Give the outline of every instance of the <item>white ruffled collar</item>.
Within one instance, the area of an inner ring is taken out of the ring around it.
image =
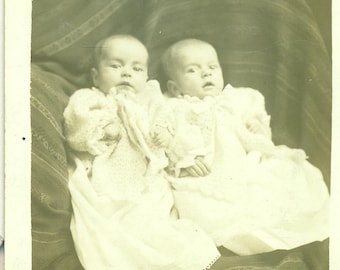
[[[181,95],[177,97],[185,100],[191,103],[207,102],[207,103],[215,101],[215,102],[219,100],[219,98],[224,92],[228,90],[233,89],[233,87],[231,84],[227,84],[223,89],[220,94],[219,94],[216,96],[207,96],[201,99],[195,96],[185,95]]]

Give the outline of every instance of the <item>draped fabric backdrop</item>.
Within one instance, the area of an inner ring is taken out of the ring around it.
[[[262,92],[266,99],[266,108],[270,115],[274,142],[304,149],[313,164],[321,169],[328,186],[330,171],[331,98],[331,67],[330,46],[326,46],[313,13],[307,2],[303,0],[152,0],[102,0],[98,1],[76,0],[44,1],[32,1],[32,61],[31,80],[32,160],[32,211],[33,269],[82,269],[75,254],[69,227],[72,210],[67,185],[67,161],[62,123],[62,112],[71,94],[78,88],[91,85],[89,72],[93,47],[99,40],[110,35],[122,33],[134,35],[145,43],[150,52],[150,78],[162,80],[162,73],[159,65],[160,57],[166,48],[172,43],[184,38],[199,38],[212,44],[218,52],[224,73],[225,82],[237,86],[252,87]],[[310,246],[284,253],[280,252],[248,257],[229,256],[226,270],[236,265],[242,269],[255,269],[259,266],[269,269],[307,269],[311,263],[318,269],[327,269],[327,243],[320,246],[314,244]],[[321,252],[318,260],[314,259],[316,252]],[[313,254],[306,259],[307,254]]]

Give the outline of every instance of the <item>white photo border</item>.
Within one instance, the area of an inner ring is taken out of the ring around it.
[[[31,224],[31,203],[30,199],[31,157],[30,110],[29,102],[30,98],[30,69],[31,19],[32,1],[5,0],[4,17],[4,30],[5,36],[4,41],[5,55],[4,60],[5,78],[4,82],[5,90],[4,114],[5,124],[4,166],[5,178],[5,270],[20,270],[31,269],[32,261]],[[340,251],[340,183],[339,179],[340,171],[340,59],[340,0],[332,0],[332,39],[333,81],[332,144],[331,194],[331,218],[330,257],[330,270],[340,270],[340,261],[339,257]]]

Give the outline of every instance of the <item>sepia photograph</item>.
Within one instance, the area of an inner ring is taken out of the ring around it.
[[[334,132],[334,86],[332,20],[332,0],[100,0],[96,1],[78,0],[45,1],[35,0],[28,4],[25,19],[29,20],[27,24],[20,23],[23,17],[6,14],[6,20],[25,29],[25,35],[6,32],[7,39],[25,48],[22,52],[6,44],[6,57],[9,52],[28,64],[25,68],[8,57],[5,66],[5,148],[6,200],[4,244],[6,269],[58,270],[110,270],[261,270],[331,270],[331,200],[334,188]],[[12,153],[28,153],[20,157]],[[14,251],[19,244],[23,250]]]

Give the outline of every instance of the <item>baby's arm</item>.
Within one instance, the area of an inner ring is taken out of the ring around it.
[[[160,113],[160,117],[161,121],[156,122],[152,129],[151,133],[151,137],[154,144],[158,147],[164,148],[164,150],[168,153],[175,149],[174,144],[181,145],[182,141],[180,139],[178,135],[175,137],[174,120],[173,118],[170,118],[169,115],[174,115],[168,110],[163,110],[163,115],[164,116],[164,112],[166,112],[165,116],[169,117],[165,121],[165,119]],[[179,169],[179,177],[193,176],[194,177],[202,177],[208,175],[210,172],[210,167],[205,160],[203,156],[196,156],[193,161],[191,166]],[[170,165],[172,161],[170,157]],[[187,137],[190,133],[186,134]],[[185,149],[184,145],[182,149]]]
[[[263,95],[257,90],[249,88],[234,88],[228,85],[222,94],[222,105],[234,115],[237,129],[238,135],[246,151],[253,151],[253,150],[261,152],[265,154],[272,154],[275,147],[271,139],[270,117],[267,113],[265,107],[265,100]]]
[[[194,177],[202,177],[207,175],[210,173],[210,169],[211,169],[207,162],[205,161],[204,157],[200,156],[198,156],[195,158],[194,165],[191,166],[186,168],[182,168],[180,172],[179,177],[193,176]]]
[[[263,95],[257,90],[250,88],[238,87],[240,88],[233,88],[232,86],[228,85],[222,93],[220,101],[220,105],[228,111],[232,113],[240,123],[244,125],[247,130],[252,133],[262,135],[270,139],[271,139],[270,118],[266,111],[265,106],[265,100]]]
[[[151,132],[151,137],[153,142],[156,146],[161,147],[166,149],[168,148],[170,144],[174,134],[172,130],[169,126],[155,125]]]
[[[119,141],[120,137],[120,126],[116,124],[118,123],[113,122],[111,122],[106,125],[106,126],[103,127],[103,136],[101,140],[104,141]]]
[[[179,173],[179,177],[193,176],[194,177],[202,177],[208,175],[210,172],[210,167],[206,161],[205,160],[203,156],[196,156],[194,160],[193,161],[194,164],[190,166],[183,168],[181,168]],[[157,146],[166,148],[167,149],[170,145],[173,139],[173,133],[168,130],[168,128],[163,127],[159,127],[155,132],[153,138],[154,142]]]
[[[269,139],[271,139],[270,116],[269,118],[269,116],[265,114],[261,115],[260,114],[243,120],[244,124],[248,131],[254,134],[261,135]]]
[[[168,99],[162,94],[160,89],[158,85],[156,87],[152,87],[152,93],[149,102],[150,102],[149,107],[150,131],[150,135],[153,144],[157,147],[164,148],[165,151],[169,146],[173,138],[174,134],[174,129],[175,123],[174,112]]]
[[[88,152],[93,155],[97,155],[109,150],[113,150],[114,147],[119,139],[119,124],[115,109],[115,105],[100,93],[89,89],[83,89],[77,91],[70,99],[69,103],[64,112],[64,119],[65,135],[68,143],[73,150],[83,152]]]
[[[270,117],[263,111],[256,114],[247,116],[245,119],[241,120],[241,126],[238,131],[238,134],[244,146],[247,151],[259,151],[263,153],[269,155],[274,153],[275,146],[271,139]]]
[[[163,128],[159,133],[160,141],[166,143],[166,152],[169,159],[169,164],[168,171],[176,176],[180,177],[191,176],[195,177],[204,176],[210,173],[210,167],[206,157],[211,152],[209,147],[205,141],[204,138],[202,129],[199,124],[192,122],[188,119],[192,112],[192,108],[184,101],[173,99],[169,105],[172,109],[171,116],[171,129],[167,128]]]
[[[121,137],[120,130],[120,126],[115,122],[110,122],[110,123],[103,127],[103,134],[102,138],[98,140],[98,141],[94,143],[96,144],[98,149],[102,149],[101,152],[106,152],[106,150],[110,150],[111,153],[115,148]]]

